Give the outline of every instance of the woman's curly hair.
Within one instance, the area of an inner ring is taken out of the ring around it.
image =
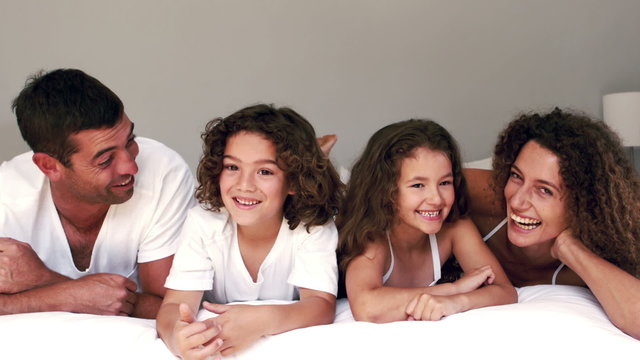
[[[640,228],[640,181],[624,151],[619,137],[604,122],[593,120],[586,116],[561,110],[557,108],[548,114],[523,114],[510,123],[500,134],[494,151],[493,163],[494,173],[493,186],[499,199],[504,200],[503,190],[510,176],[511,167],[523,146],[532,140],[552,152],[559,158],[560,174],[566,191],[565,200],[568,226],[576,237],[593,252],[635,276],[639,276]]]
[[[294,110],[286,107],[276,108],[271,105],[260,104],[244,108],[225,118],[217,118],[208,122],[201,136],[203,143],[203,154],[197,169],[197,177],[199,185],[196,191],[196,198],[204,208],[213,211],[219,211],[224,205],[221,198],[219,183],[221,173],[223,169],[223,157],[227,141],[232,136],[241,132],[257,133],[272,141],[276,148],[276,161],[285,173],[288,184],[295,191],[295,195],[288,195],[285,201],[283,212],[290,229],[295,229],[301,222],[305,224],[308,232],[310,227],[324,224],[337,214],[341,198],[343,184],[329,159],[324,156],[316,140],[315,132],[311,124]]]
[[[341,269],[345,269],[349,262],[364,251],[368,243],[380,237],[394,225],[396,214],[397,183],[400,173],[402,160],[412,155],[414,150],[419,147],[426,147],[430,149],[443,152],[451,162],[454,181],[455,200],[451,210],[445,221],[452,222],[468,212],[466,183],[461,170],[461,159],[456,142],[442,126],[431,120],[411,119],[386,126],[376,132],[370,139],[363,153],[353,167],[342,208],[336,220],[339,231],[338,251]]]

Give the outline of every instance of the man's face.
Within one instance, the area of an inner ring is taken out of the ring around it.
[[[139,151],[133,132],[133,124],[124,112],[122,117],[114,127],[84,130],[70,136],[71,140],[77,145],[78,151],[71,155],[70,160],[71,165],[63,170],[63,175],[58,184],[64,188],[65,192],[75,200],[90,204],[117,204],[124,203],[132,197],[134,189],[134,176],[138,170],[135,159]]]

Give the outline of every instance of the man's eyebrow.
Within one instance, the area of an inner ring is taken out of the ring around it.
[[[116,146],[113,146],[106,148],[99,151],[93,156],[93,160],[97,159],[98,158],[103,155],[103,154],[113,150],[117,147]],[[130,139],[133,134],[133,132],[135,124],[132,122],[131,124],[130,131],[127,138],[128,139],[127,141],[131,140]]]

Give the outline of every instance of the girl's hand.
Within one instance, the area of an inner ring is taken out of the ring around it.
[[[474,270],[470,273],[466,273],[462,278],[458,280],[453,283],[456,287],[458,293],[464,293],[472,291],[478,288],[484,284],[488,285],[492,284],[495,279],[495,275],[490,265],[486,265]]]
[[[205,359],[216,354],[222,346],[223,342],[221,338],[217,337],[220,333],[221,329],[214,319],[209,319],[202,322],[197,322],[194,315],[186,304],[180,304],[179,309],[180,316],[174,327],[175,340],[178,348],[179,354],[183,359]]]
[[[243,305],[227,305],[210,303],[205,301],[202,306],[207,310],[220,315],[215,318],[217,323],[221,326],[221,331],[219,338],[224,341],[224,345],[220,349],[221,354],[225,356],[232,354],[247,348],[258,340],[264,333],[264,325],[269,326],[261,319],[262,311],[267,309],[261,306]]]
[[[446,316],[454,314],[463,311],[464,307],[451,296],[441,296],[425,294],[424,293],[415,297],[410,301],[405,310],[407,316],[407,320],[437,321]]]

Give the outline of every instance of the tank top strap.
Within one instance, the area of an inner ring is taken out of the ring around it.
[[[507,223],[508,219],[509,218],[505,218],[493,229],[486,235],[483,237],[483,241],[487,241],[498,231]]]
[[[384,274],[383,279],[383,284],[385,284],[389,278],[393,271],[394,265],[394,256],[393,249],[388,231],[387,230],[386,235],[390,251],[391,258],[391,262],[389,267],[386,273]]]
[[[430,245],[433,265],[433,270],[434,278],[433,282],[429,286],[434,285],[441,277],[441,266],[439,252],[436,235],[434,234],[429,234]]]
[[[557,276],[562,269],[564,268],[565,264],[563,263],[561,263],[555,271],[552,277],[552,285],[556,285],[556,282]]]

